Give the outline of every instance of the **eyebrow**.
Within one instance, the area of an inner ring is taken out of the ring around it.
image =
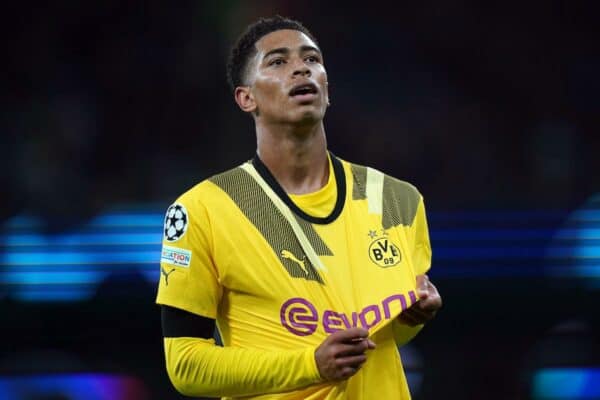
[[[282,54],[286,55],[290,53],[290,49],[285,47],[280,47],[282,48],[276,48],[269,51],[264,55],[263,60],[270,56],[274,54]],[[304,45],[300,47],[300,52],[303,52],[314,51],[320,54],[321,54],[321,51],[317,48],[313,46],[308,45]]]

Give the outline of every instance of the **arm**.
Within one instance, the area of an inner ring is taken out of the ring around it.
[[[315,364],[314,348],[304,348],[292,351],[266,351],[216,346],[212,338],[223,289],[219,281],[220,272],[214,256],[215,245],[211,223],[211,215],[203,202],[207,185],[200,184],[180,197],[167,209],[161,258],[161,273],[156,302],[161,305],[162,324],[167,372],[175,388],[184,394],[194,396],[246,395],[291,390],[319,381],[320,377]]]
[[[442,301],[436,287],[430,282],[426,273],[430,269],[431,263],[431,250],[428,227],[423,198],[420,197],[415,216],[413,221],[409,230],[409,239],[412,244],[412,263],[415,270],[416,278],[416,284],[419,300],[408,309],[403,312],[393,321],[392,326],[396,343],[401,346],[407,343],[415,337],[429,320],[433,319],[438,309],[442,306]]]
[[[395,339],[397,344],[401,346],[407,343],[415,337],[421,330],[426,322],[434,318],[437,312],[442,307],[442,300],[437,289],[433,283],[431,283],[427,275],[417,275],[417,285],[419,297],[418,301],[398,316],[392,325]]]
[[[161,256],[161,273],[156,301],[161,307],[163,331],[167,372],[175,387],[184,394],[194,396],[236,396],[289,391],[320,382],[348,378],[354,374],[366,358],[364,353],[373,343],[364,339],[369,333],[365,330],[352,330],[336,333],[330,336],[318,347],[305,347],[292,350],[260,350],[252,348],[217,347],[212,339],[223,291],[220,281],[220,271],[216,262],[210,214],[202,202],[202,186],[200,185],[179,198],[177,202],[170,206],[165,217],[165,234]]]
[[[315,383],[321,380],[314,358],[315,348],[304,348],[297,350],[268,352],[259,350],[217,346],[212,338],[216,320],[195,315],[185,311],[162,305],[161,312],[167,371],[172,383],[179,392],[188,396],[237,396],[286,391],[295,389]]]
[[[326,380],[344,380],[355,374],[366,359],[365,351],[374,348],[374,343],[365,337],[369,334],[366,330],[359,328],[338,332],[330,336],[316,349],[312,347],[282,351],[269,351],[241,348],[216,346],[212,335],[216,322],[212,319],[199,316],[172,307],[162,306],[162,320],[167,370],[172,383],[179,392],[188,396],[241,396],[289,391],[297,389]]]

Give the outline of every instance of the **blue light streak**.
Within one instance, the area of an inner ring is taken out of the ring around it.
[[[0,288],[16,299],[27,301],[64,301],[81,300],[91,297],[100,283],[110,275],[135,272],[148,281],[154,283],[160,278],[159,265],[163,218],[162,211],[104,213],[66,233],[48,235],[42,233],[42,223],[36,218],[21,216],[10,219],[0,230]],[[434,267],[432,271],[433,277],[459,278],[470,277],[487,278],[517,276],[538,276],[594,278],[592,283],[600,278],[600,210],[581,210],[574,213],[531,211],[432,213],[429,218]]]
[[[108,274],[97,271],[56,271],[14,272],[10,271],[2,274],[2,283],[8,285],[45,285],[68,284],[76,285],[87,284],[94,284],[100,282]]]
[[[571,368],[547,368],[539,370],[534,376],[533,381],[532,395],[534,400],[565,400],[596,399],[600,398],[600,368],[594,368],[575,367]]]
[[[148,391],[139,379],[128,376],[92,373],[45,374],[22,376],[6,376],[0,377],[0,399],[46,398],[50,396],[63,397],[74,400],[138,400],[147,398]]]
[[[34,253],[30,252],[8,252],[0,256],[0,265],[51,265],[55,264],[66,265],[68,264],[79,265],[126,263],[133,264],[158,262],[160,258],[160,248],[155,251],[137,251],[133,250],[129,251],[95,252],[38,252]]]
[[[115,246],[134,245],[146,245],[150,244],[160,246],[162,239],[160,231],[154,233],[107,233],[103,234],[93,233],[69,234],[61,234],[49,236],[38,234],[22,234],[0,235],[0,245],[9,247],[32,246],[68,246],[111,245]]]
[[[123,226],[142,226],[154,228],[158,228],[162,227],[165,218],[164,213],[142,214],[132,214],[107,214],[98,216],[92,219],[89,224],[92,226],[112,226],[116,227]]]

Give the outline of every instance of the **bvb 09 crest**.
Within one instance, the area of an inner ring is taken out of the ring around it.
[[[397,265],[401,260],[401,254],[399,248],[389,240],[387,236],[376,238],[369,246],[369,256],[372,261],[379,266],[385,268]]]

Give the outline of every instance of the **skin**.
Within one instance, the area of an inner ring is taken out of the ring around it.
[[[419,275],[416,277],[417,281],[417,292],[420,300],[399,315],[398,319],[400,323],[410,326],[415,326],[423,324],[434,318],[437,312],[442,306],[442,299],[436,287],[429,279],[427,275]]]
[[[329,172],[327,157],[327,148],[323,120],[329,101],[326,72],[320,51],[315,43],[306,35],[296,30],[279,30],[266,35],[256,43],[256,54],[248,66],[247,80],[249,85],[236,88],[235,99],[242,110],[253,115],[256,128],[258,154],[280,184],[288,193],[299,194],[314,192],[323,186],[327,181]],[[319,92],[313,101],[301,102],[289,95],[290,90],[295,86],[304,83],[313,83]],[[281,53],[267,54],[274,49],[286,49]]]
[[[322,55],[317,45],[307,36],[299,31],[283,29],[268,34],[255,43],[256,53],[248,65],[244,86],[237,87],[234,94],[236,102],[243,111],[251,114],[255,120],[258,155],[287,193],[302,194],[317,191],[327,183],[329,172],[327,153],[327,145],[323,121],[329,102],[327,76]],[[328,381],[344,380],[354,375],[367,359],[367,351],[375,349],[376,345],[368,336],[369,332],[362,328],[352,328],[336,332],[327,337],[315,351],[315,360],[322,379]],[[411,326],[422,324],[432,319],[441,305],[441,297],[426,275],[419,275],[416,280],[420,300],[400,315],[399,322]],[[290,90],[298,84],[313,83],[318,90],[316,96],[303,100],[290,96]]]

